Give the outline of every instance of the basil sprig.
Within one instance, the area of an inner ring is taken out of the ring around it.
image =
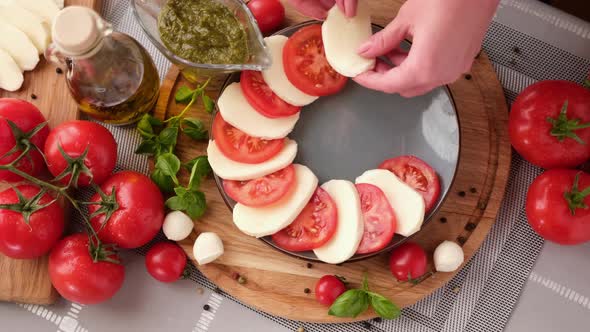
[[[350,289],[339,296],[331,306],[328,313],[333,316],[340,317],[350,317],[354,318],[363,313],[371,306],[378,315],[385,319],[395,319],[401,315],[400,309],[392,302],[385,297],[379,294],[370,291],[368,285],[367,275],[365,274],[362,285],[362,289]]]

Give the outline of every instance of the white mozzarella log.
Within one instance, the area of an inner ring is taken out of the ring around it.
[[[0,48],[9,53],[22,70],[33,70],[39,61],[39,55],[35,47],[26,34],[12,25],[0,20]]]
[[[180,241],[186,239],[191,233],[194,227],[194,223],[190,217],[184,213],[180,211],[172,211],[166,215],[163,225],[162,229],[164,234],[169,240],[176,241]]]
[[[318,97],[309,95],[296,88],[288,79],[284,70],[283,57],[283,48],[288,39],[287,37],[280,35],[277,35],[265,38],[265,41],[270,53],[272,60],[272,65],[266,70],[262,71],[262,76],[269,87],[275,94],[288,103],[295,106],[304,106],[309,104],[316,100]]]
[[[332,180],[325,183],[321,186],[332,198],[337,208],[338,214],[338,223],[336,232],[330,240],[326,244],[319,248],[314,250],[315,254],[321,261],[332,264],[338,264],[347,260],[355,254],[361,241],[364,230],[364,223],[359,195],[353,183],[345,180]]]
[[[250,207],[237,203],[233,210],[233,220],[236,226],[244,233],[251,236],[262,237],[274,234],[291,224],[297,217],[308,203],[316,189],[318,184],[318,179],[310,169],[302,165],[294,164],[295,172],[295,181],[294,186],[285,196],[275,203],[268,206],[260,207]]]
[[[358,54],[358,47],[372,36],[372,32],[370,10],[364,1],[360,0],[358,4],[356,16],[351,18],[346,17],[344,13],[335,6],[329,11],[326,20],[322,25],[322,37],[327,60],[337,73],[349,77],[354,77],[375,67],[375,59],[368,59],[363,57]]]
[[[15,91],[19,89],[22,85],[24,80],[22,72],[18,65],[10,55],[10,54],[0,48],[0,88],[9,91]]]
[[[5,4],[15,4],[41,17],[43,21],[48,27],[52,24],[53,20],[58,13],[60,9],[57,4],[55,0],[0,0],[0,5]]]
[[[226,87],[218,100],[218,106],[223,119],[228,123],[251,136],[266,139],[277,139],[286,137],[293,129],[299,118],[299,113],[287,117],[277,118],[269,118],[264,116],[255,110],[249,103],[243,94],[242,90],[239,83],[233,83]]]
[[[464,253],[461,247],[457,243],[450,241],[444,241],[437,246],[434,252],[434,259],[435,269],[440,272],[452,272],[456,270],[460,267],[464,260]]]
[[[411,187],[405,183],[391,172],[387,170],[379,169],[375,169],[366,171],[356,179],[356,183],[366,183],[374,185],[380,188],[384,193],[393,208],[397,220],[396,233],[405,236],[409,236],[419,231],[423,222],[425,213],[425,203],[423,197]]]
[[[0,20],[1,20],[16,27],[27,35],[36,48],[39,54],[43,53],[47,47],[50,41],[50,34],[47,29],[43,26],[41,17],[13,3],[8,5],[0,5]]]
[[[202,265],[210,263],[214,261],[221,256],[224,252],[224,247],[221,239],[216,233],[210,232],[204,232],[199,235],[196,240],[193,247],[193,254],[198,264]]]
[[[209,162],[214,172],[223,179],[228,180],[246,181],[264,176],[275,172],[286,167],[292,163],[297,153],[297,143],[291,139],[286,139],[282,150],[274,157],[264,162],[256,164],[247,164],[234,161],[225,156],[219,149],[214,141],[209,141],[207,152]]]

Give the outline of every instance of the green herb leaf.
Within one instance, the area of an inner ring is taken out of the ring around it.
[[[212,171],[211,167],[208,161],[208,156],[200,156],[188,162],[193,165],[191,169],[191,176],[190,174],[188,189],[191,190],[196,190],[200,185],[201,179],[209,175]]]
[[[184,200],[181,197],[177,196],[173,196],[168,199],[165,203],[165,204],[169,209],[178,211],[182,211],[187,210],[188,206]]]
[[[187,202],[188,206],[186,210],[187,215],[193,219],[196,219],[200,217],[205,213],[206,209],[206,199],[204,193],[200,191],[191,191],[184,195],[185,202]]]
[[[204,105],[205,111],[210,114],[214,111],[215,105],[214,101],[208,96],[204,93],[202,95],[202,101]]]
[[[387,319],[394,319],[400,316],[401,312],[399,308],[392,302],[383,296],[372,292],[368,292],[369,297],[370,299],[370,303],[376,313],[381,317]]]
[[[155,118],[151,115],[149,114],[145,114],[140,120],[137,125],[137,128],[142,137],[147,139],[152,138],[155,136],[154,129],[153,127],[160,127],[164,124],[159,120]]]
[[[175,188],[174,187],[174,191],[177,196],[181,197],[185,195],[188,191],[189,190],[183,187],[179,186]]]
[[[150,139],[142,142],[140,144],[135,151],[135,154],[148,154],[155,155],[157,151],[158,145],[154,140]]]
[[[176,174],[179,172],[181,163],[178,157],[171,153],[165,153],[157,157],[155,168],[160,170],[163,174],[171,177],[174,179],[176,178]]]
[[[178,103],[184,104],[189,103],[191,99],[192,99],[195,92],[195,90],[192,90],[186,86],[181,86],[177,91],[175,95],[175,101]]]
[[[368,292],[369,290],[368,283],[368,279],[367,274],[365,271],[363,278],[362,284],[362,288],[363,290]]]
[[[183,133],[192,138],[196,140],[201,140],[208,139],[208,132],[201,120],[193,118],[186,118],[182,121],[183,127]]]
[[[177,142],[178,132],[178,127],[167,127],[161,131],[158,137],[158,141],[162,144],[173,149]]]
[[[151,175],[151,178],[154,183],[159,187],[161,191],[168,193],[173,191],[175,185],[173,180],[171,176],[166,175],[159,169],[154,169],[154,170]]]
[[[332,305],[329,310],[329,315],[340,317],[350,317],[354,318],[361,314],[367,310],[369,306],[369,295],[363,290],[357,289],[353,289],[347,291],[338,297]]]

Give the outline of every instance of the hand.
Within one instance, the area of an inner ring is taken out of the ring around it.
[[[326,18],[328,10],[332,8],[335,4],[344,12],[347,17],[354,17],[356,14],[357,4],[358,0],[289,0],[287,1],[303,14],[310,17],[321,20]]]
[[[462,74],[469,71],[475,57],[480,50],[483,38],[497,6],[499,0],[409,0],[401,7],[397,16],[385,29],[374,35],[358,49],[360,55],[369,58],[385,56],[397,67],[392,67],[379,59],[374,69],[360,75],[353,80],[365,87],[389,93],[398,93],[406,98],[424,94],[439,86],[453,82]],[[409,53],[400,49],[399,45],[407,37],[413,37],[413,42]]]

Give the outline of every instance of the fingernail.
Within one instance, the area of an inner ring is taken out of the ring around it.
[[[371,41],[369,40],[365,42],[359,47],[357,52],[360,54],[364,53],[370,49],[371,45]]]

